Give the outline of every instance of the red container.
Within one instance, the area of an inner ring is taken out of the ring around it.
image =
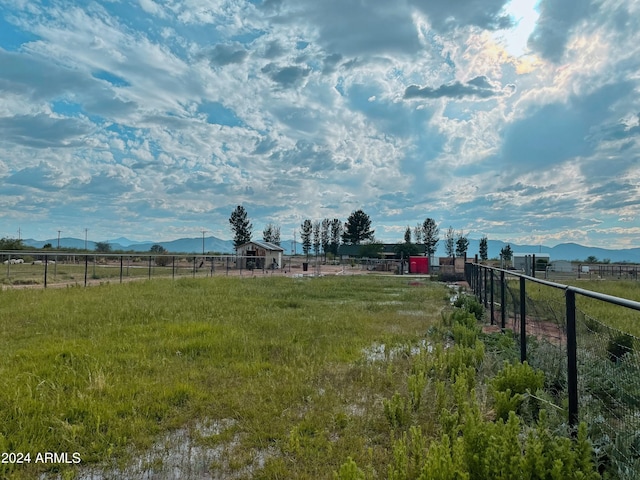
[[[428,257],[410,256],[409,259],[409,272],[413,274],[429,274],[429,266]]]

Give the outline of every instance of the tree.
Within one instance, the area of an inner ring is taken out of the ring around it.
[[[410,227],[408,226],[407,225],[404,236],[404,240],[406,244],[410,244],[411,242],[412,232]]]
[[[487,261],[488,259],[488,239],[485,235],[480,239],[479,246],[479,256],[481,261]]]
[[[339,219],[335,218],[330,222],[330,250],[334,255],[338,255],[338,248],[340,244],[340,240],[342,236],[343,230],[343,224]]]
[[[404,235],[404,243],[401,243],[394,246],[394,252],[397,258],[402,258],[406,259],[410,256],[418,255],[419,251],[419,247],[415,244],[411,242],[412,231],[410,227],[407,225]]]
[[[597,263],[598,261],[597,257],[596,257],[592,255],[586,258],[586,262],[589,263],[594,264],[592,263]]]
[[[151,253],[162,254],[166,252],[166,250],[162,245],[158,244],[154,244],[150,249],[150,251]]]
[[[394,252],[397,258],[409,259],[407,257],[418,255],[419,253],[419,248],[416,244],[408,242],[398,244],[394,246]]]
[[[418,245],[423,243],[423,231],[422,224],[418,223],[414,228],[413,230],[413,234],[415,242]]]
[[[25,249],[22,239],[18,239],[12,238],[4,237],[0,239],[0,250],[16,250]]]
[[[171,258],[167,253],[167,251],[162,245],[158,244],[154,244],[150,249],[150,253],[155,253],[156,255],[154,259],[156,265],[163,267],[169,265]]]
[[[321,240],[320,230],[321,228],[321,224],[319,221],[315,221],[314,223],[313,221],[313,246],[314,254],[317,258],[320,252]]]
[[[469,241],[467,237],[463,233],[461,230],[456,240],[456,254],[458,257],[462,257],[466,259],[466,254],[468,249]]]
[[[271,223],[269,223],[263,231],[263,240],[265,241],[280,246],[280,227]]]
[[[454,257],[455,251],[454,229],[450,226],[447,231],[446,233],[445,240],[445,249],[447,256],[452,257]]]
[[[252,231],[253,226],[248,219],[248,214],[242,205],[238,205],[232,213],[229,222],[234,235],[234,246],[236,249],[240,246],[251,241]]]
[[[111,245],[107,242],[96,242],[95,247],[95,251],[101,253],[109,253],[111,250]]]
[[[326,218],[322,220],[321,227],[320,239],[321,243],[321,247],[326,261],[326,256],[330,246],[330,233],[331,223],[330,219]]]
[[[307,219],[301,224],[301,239],[303,248],[303,252],[308,259],[311,248],[312,242],[311,238],[313,230],[313,226],[311,220]]]
[[[511,260],[513,253],[511,248],[509,244],[506,245],[506,246],[502,248],[500,252],[500,256],[503,261],[504,262],[508,262]]]
[[[371,230],[371,221],[368,215],[362,210],[358,210],[353,212],[348,218],[345,224],[342,236],[343,242],[346,244],[358,245],[367,240],[373,240],[374,234],[374,230]]]
[[[434,219],[430,218],[426,218],[422,225],[422,240],[425,246],[425,252],[431,261],[433,255],[435,254],[437,245],[439,241],[439,229]]]
[[[263,230],[263,241],[271,243],[272,241],[273,227],[271,223],[269,223]]]

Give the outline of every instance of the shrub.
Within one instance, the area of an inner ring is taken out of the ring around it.
[[[155,256],[155,263],[157,266],[164,267],[172,263],[172,257],[166,254],[162,254]]]
[[[505,362],[504,368],[493,378],[490,384],[494,394],[496,418],[507,420],[511,411],[518,413],[527,393],[536,391],[543,388],[544,384],[544,373],[541,371],[535,371],[527,362],[510,364]],[[537,409],[537,405],[534,405],[534,409]]]
[[[616,363],[620,361],[624,356],[633,352],[633,348],[634,336],[624,333],[620,333],[620,334],[609,340],[607,348],[608,356],[611,361]]]

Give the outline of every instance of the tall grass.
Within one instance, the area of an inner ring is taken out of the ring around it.
[[[209,446],[233,444],[232,457],[206,468],[228,474],[248,468],[262,478],[331,478],[348,451],[358,458],[371,454],[373,467],[387,465],[389,440],[380,398],[396,391],[401,380],[395,374],[407,360],[405,356],[390,357],[384,366],[367,360],[362,351],[373,344],[390,346],[418,344],[431,324],[438,320],[446,298],[444,287],[436,284],[415,287],[400,278],[369,277],[275,278],[225,278],[168,280],[56,290],[0,290],[0,452],[30,452],[32,460],[38,452],[79,452],[81,465],[50,464],[0,465],[0,477],[33,478],[41,471],[71,476],[90,465],[123,469],[170,430],[193,426],[199,421],[222,422],[229,428],[200,436],[200,441]],[[256,450],[276,452],[256,464]]]
[[[576,307],[587,316],[616,329],[629,333],[640,338],[640,312],[629,308],[617,306],[610,303],[580,295],[576,295]],[[636,281],[620,280],[616,281],[610,280],[603,281],[593,280],[574,280],[566,284],[588,290],[640,302],[640,283]],[[527,283],[527,295],[536,301],[550,304],[560,315],[564,310],[565,301],[564,291],[540,284]],[[517,289],[515,283],[512,288]]]

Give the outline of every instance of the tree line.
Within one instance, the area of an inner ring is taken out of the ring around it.
[[[360,209],[350,213],[347,221],[343,223],[338,218],[317,220],[305,219],[300,226],[300,234],[303,253],[308,257],[312,253],[316,255],[338,254],[339,245],[381,245],[376,242],[369,215]],[[404,242],[395,246],[395,254],[405,258],[411,255],[425,254],[431,259],[435,254],[439,241],[440,229],[433,218],[427,218],[412,228],[407,225],[404,236]],[[241,204],[232,211],[229,222],[233,235],[234,248],[236,248],[251,241],[253,233],[253,225],[249,219],[247,211]],[[447,256],[466,258],[469,245],[468,237],[461,231],[457,233],[450,226],[445,233],[444,244]],[[263,231],[263,241],[280,246],[280,227],[269,222]],[[484,236],[480,239],[479,256],[482,261],[488,260],[488,238]],[[511,246],[507,245],[501,251],[501,257],[508,261],[512,256]]]

